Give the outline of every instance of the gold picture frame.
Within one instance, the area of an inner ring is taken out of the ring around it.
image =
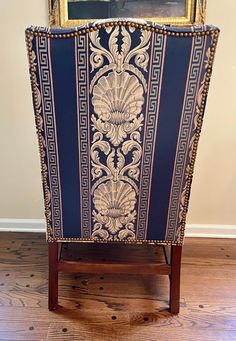
[[[143,18],[143,19],[160,23],[161,24],[165,24],[183,26],[187,26],[195,24],[205,24],[206,8],[206,0],[186,0],[186,5],[185,7],[186,11],[186,15],[179,17],[154,17]],[[48,0],[49,18],[49,25],[52,27],[74,27],[88,22],[97,20],[96,18],[80,19],[69,19],[68,14],[68,0]]]

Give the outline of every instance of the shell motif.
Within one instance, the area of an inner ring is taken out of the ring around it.
[[[104,132],[106,132],[112,143],[116,146],[131,132],[132,128],[135,124],[137,117],[141,112],[144,101],[143,92],[143,87],[139,82],[138,78],[124,71],[120,73],[113,71],[108,76],[104,76],[99,80],[98,84],[94,86],[92,103],[93,103],[95,113],[98,115],[98,126]]]
[[[134,189],[129,184],[122,181],[116,181],[110,180],[105,183],[100,185],[94,192],[94,204],[99,216],[102,217],[102,221],[109,230],[113,233],[117,232],[121,228],[124,223],[127,223],[127,218],[134,209],[136,201]]]

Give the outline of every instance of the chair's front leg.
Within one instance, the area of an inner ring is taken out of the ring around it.
[[[177,314],[179,313],[180,301],[180,278],[181,264],[182,246],[171,246],[171,265],[170,286],[170,312],[173,314]]]
[[[50,310],[54,310],[57,308],[58,302],[58,243],[56,242],[49,242],[48,245],[48,271],[49,275],[48,280],[48,309]]]

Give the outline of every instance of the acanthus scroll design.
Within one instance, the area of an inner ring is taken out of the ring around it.
[[[92,215],[94,223],[92,233],[93,239],[121,240],[130,240],[135,239],[135,232],[136,208],[139,192],[138,186],[140,174],[140,162],[142,154],[141,136],[144,117],[142,111],[147,90],[147,83],[144,75],[147,71],[149,60],[148,50],[150,45],[151,31],[141,31],[139,44],[131,48],[132,43],[130,34],[134,34],[135,28],[129,27],[129,33],[125,27],[107,27],[106,34],[110,35],[108,42],[108,47],[103,47],[98,31],[89,32],[91,53],[90,62],[92,69],[91,73],[95,73],[90,84],[90,92],[92,97],[93,113],[91,117],[93,136],[91,147],[91,161],[92,185],[91,192],[94,208]]]

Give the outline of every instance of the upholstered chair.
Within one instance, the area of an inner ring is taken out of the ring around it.
[[[181,251],[184,239],[185,225],[194,166],[219,30],[214,26],[168,27],[141,20],[112,19],[104,21],[99,21],[75,28],[65,29],[51,29],[39,27],[30,27],[25,30],[28,51],[35,117],[40,151],[49,255],[49,309],[56,309],[58,298],[58,271],[94,272],[108,272],[157,273],[170,276],[170,312],[179,313]],[[126,243],[168,245],[172,251],[168,264],[151,263],[143,264],[115,263],[109,264],[109,254],[106,262],[87,263],[61,260],[59,251],[64,242],[91,243]]]

